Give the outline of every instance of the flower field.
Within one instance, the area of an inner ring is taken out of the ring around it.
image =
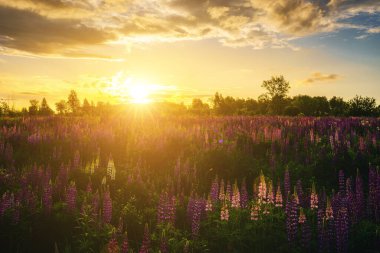
[[[380,118],[335,118],[250,116],[186,116],[134,117],[130,116],[104,117],[53,116],[16,119],[1,119],[0,124],[0,252],[236,252],[380,252]]]

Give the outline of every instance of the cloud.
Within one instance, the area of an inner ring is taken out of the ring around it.
[[[38,54],[50,54],[58,52],[64,54],[66,49],[74,49],[81,46],[92,45],[103,43],[113,38],[112,34],[106,31],[100,30],[86,26],[74,19],[50,19],[31,11],[23,10],[0,6],[0,46]]]
[[[0,48],[5,52],[13,52],[12,50],[40,55],[59,55],[65,57],[103,58],[107,59],[108,55],[99,55],[87,50],[90,46],[109,43],[170,41],[204,39],[212,38],[227,46],[237,47],[248,46],[257,49],[269,47],[276,48],[286,47],[296,49],[292,44],[292,39],[326,32],[330,32],[346,28],[356,29],[362,33],[356,37],[363,40],[366,34],[379,33],[379,28],[366,25],[350,23],[347,19],[363,13],[369,15],[380,12],[380,0],[364,0],[360,1],[344,0],[315,1],[307,0],[169,0],[162,1],[150,0],[104,0],[100,1],[90,0],[77,1],[71,0],[16,0],[10,1],[0,0]]]
[[[328,82],[337,80],[339,77],[339,75],[335,74],[323,74],[319,72],[314,72],[316,73],[312,73],[311,76],[304,80],[303,83],[308,84],[312,84],[316,82]]]

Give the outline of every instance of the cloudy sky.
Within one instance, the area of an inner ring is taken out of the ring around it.
[[[95,101],[108,100],[115,102],[124,101],[128,85],[149,87],[152,96],[177,101],[198,97],[204,99],[218,91],[225,95],[256,98],[265,91],[260,87],[263,80],[282,73],[291,84],[291,95],[304,94],[329,97],[336,95],[348,99],[357,94],[375,97],[380,103],[380,0],[155,0],[0,0],[0,98],[11,98],[16,107],[26,106],[29,99],[40,99],[45,96],[51,104],[65,97],[71,89],[76,89],[80,97]]]

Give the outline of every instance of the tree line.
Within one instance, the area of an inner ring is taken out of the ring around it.
[[[154,104],[158,113],[179,115],[180,114],[207,115],[275,115],[298,116],[355,116],[376,117],[380,117],[380,105],[377,105],[375,98],[369,97],[364,97],[357,95],[353,98],[347,101],[340,97],[333,96],[330,100],[324,96],[318,96],[300,95],[289,97],[290,84],[282,75],[263,81],[261,86],[267,91],[256,99],[250,98],[236,98],[229,96],[224,96],[217,92],[207,103],[198,98],[194,98],[189,106],[185,106],[183,103],[179,104],[167,102],[162,102]],[[0,116],[47,116],[55,114],[64,115],[93,115],[106,114],[116,110],[120,110],[120,106],[110,105],[109,103],[99,102],[95,105],[94,102],[90,102],[85,98],[81,103],[75,90],[71,90],[66,100],[61,100],[55,104],[55,111],[49,106],[47,101],[44,97],[40,102],[35,99],[29,100],[30,104],[28,108],[23,108],[21,112],[9,107],[8,102],[0,101]]]

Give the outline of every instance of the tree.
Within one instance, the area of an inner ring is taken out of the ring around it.
[[[349,104],[349,114],[353,116],[375,116],[376,112],[376,101],[374,98],[368,97],[364,97],[356,95],[355,97],[348,102]]]
[[[335,116],[343,116],[347,114],[349,106],[348,103],[343,100],[343,98],[334,96],[329,100],[329,104],[331,109],[331,114]]]
[[[67,111],[67,104],[65,100],[61,100],[55,104],[56,106],[56,111],[60,112],[58,113],[61,114],[66,113]]]
[[[289,82],[285,80],[283,76],[281,75],[279,76],[272,76],[270,80],[264,80],[261,86],[267,90],[267,93],[270,97],[272,99],[275,97],[284,98],[286,97],[288,92],[289,92],[290,86]]]
[[[30,103],[29,110],[29,114],[32,115],[36,115],[38,113],[39,107],[39,101],[34,99],[33,99],[29,101]]]
[[[80,108],[80,102],[78,98],[77,94],[75,90],[71,90],[69,95],[68,97],[68,101],[67,103],[71,112],[75,114],[77,114]]]
[[[46,116],[48,115],[52,115],[54,113],[52,109],[51,109],[47,103],[47,102],[45,98],[43,98],[41,104],[40,108],[39,109],[39,114]]]
[[[83,104],[82,109],[85,114],[90,114],[92,109],[92,108],[90,104],[87,99],[86,97],[83,102]]]
[[[209,114],[209,105],[207,103],[203,103],[203,101],[202,100],[198,98],[194,98],[192,101],[192,104],[190,109],[192,113],[199,115],[204,115]]]
[[[261,86],[267,90],[267,93],[266,93],[269,97],[271,101],[269,109],[271,114],[282,114],[284,109],[285,108],[287,104],[285,99],[290,88],[290,85],[288,81],[286,81],[282,75],[278,76],[272,76],[270,80],[264,80]]]

